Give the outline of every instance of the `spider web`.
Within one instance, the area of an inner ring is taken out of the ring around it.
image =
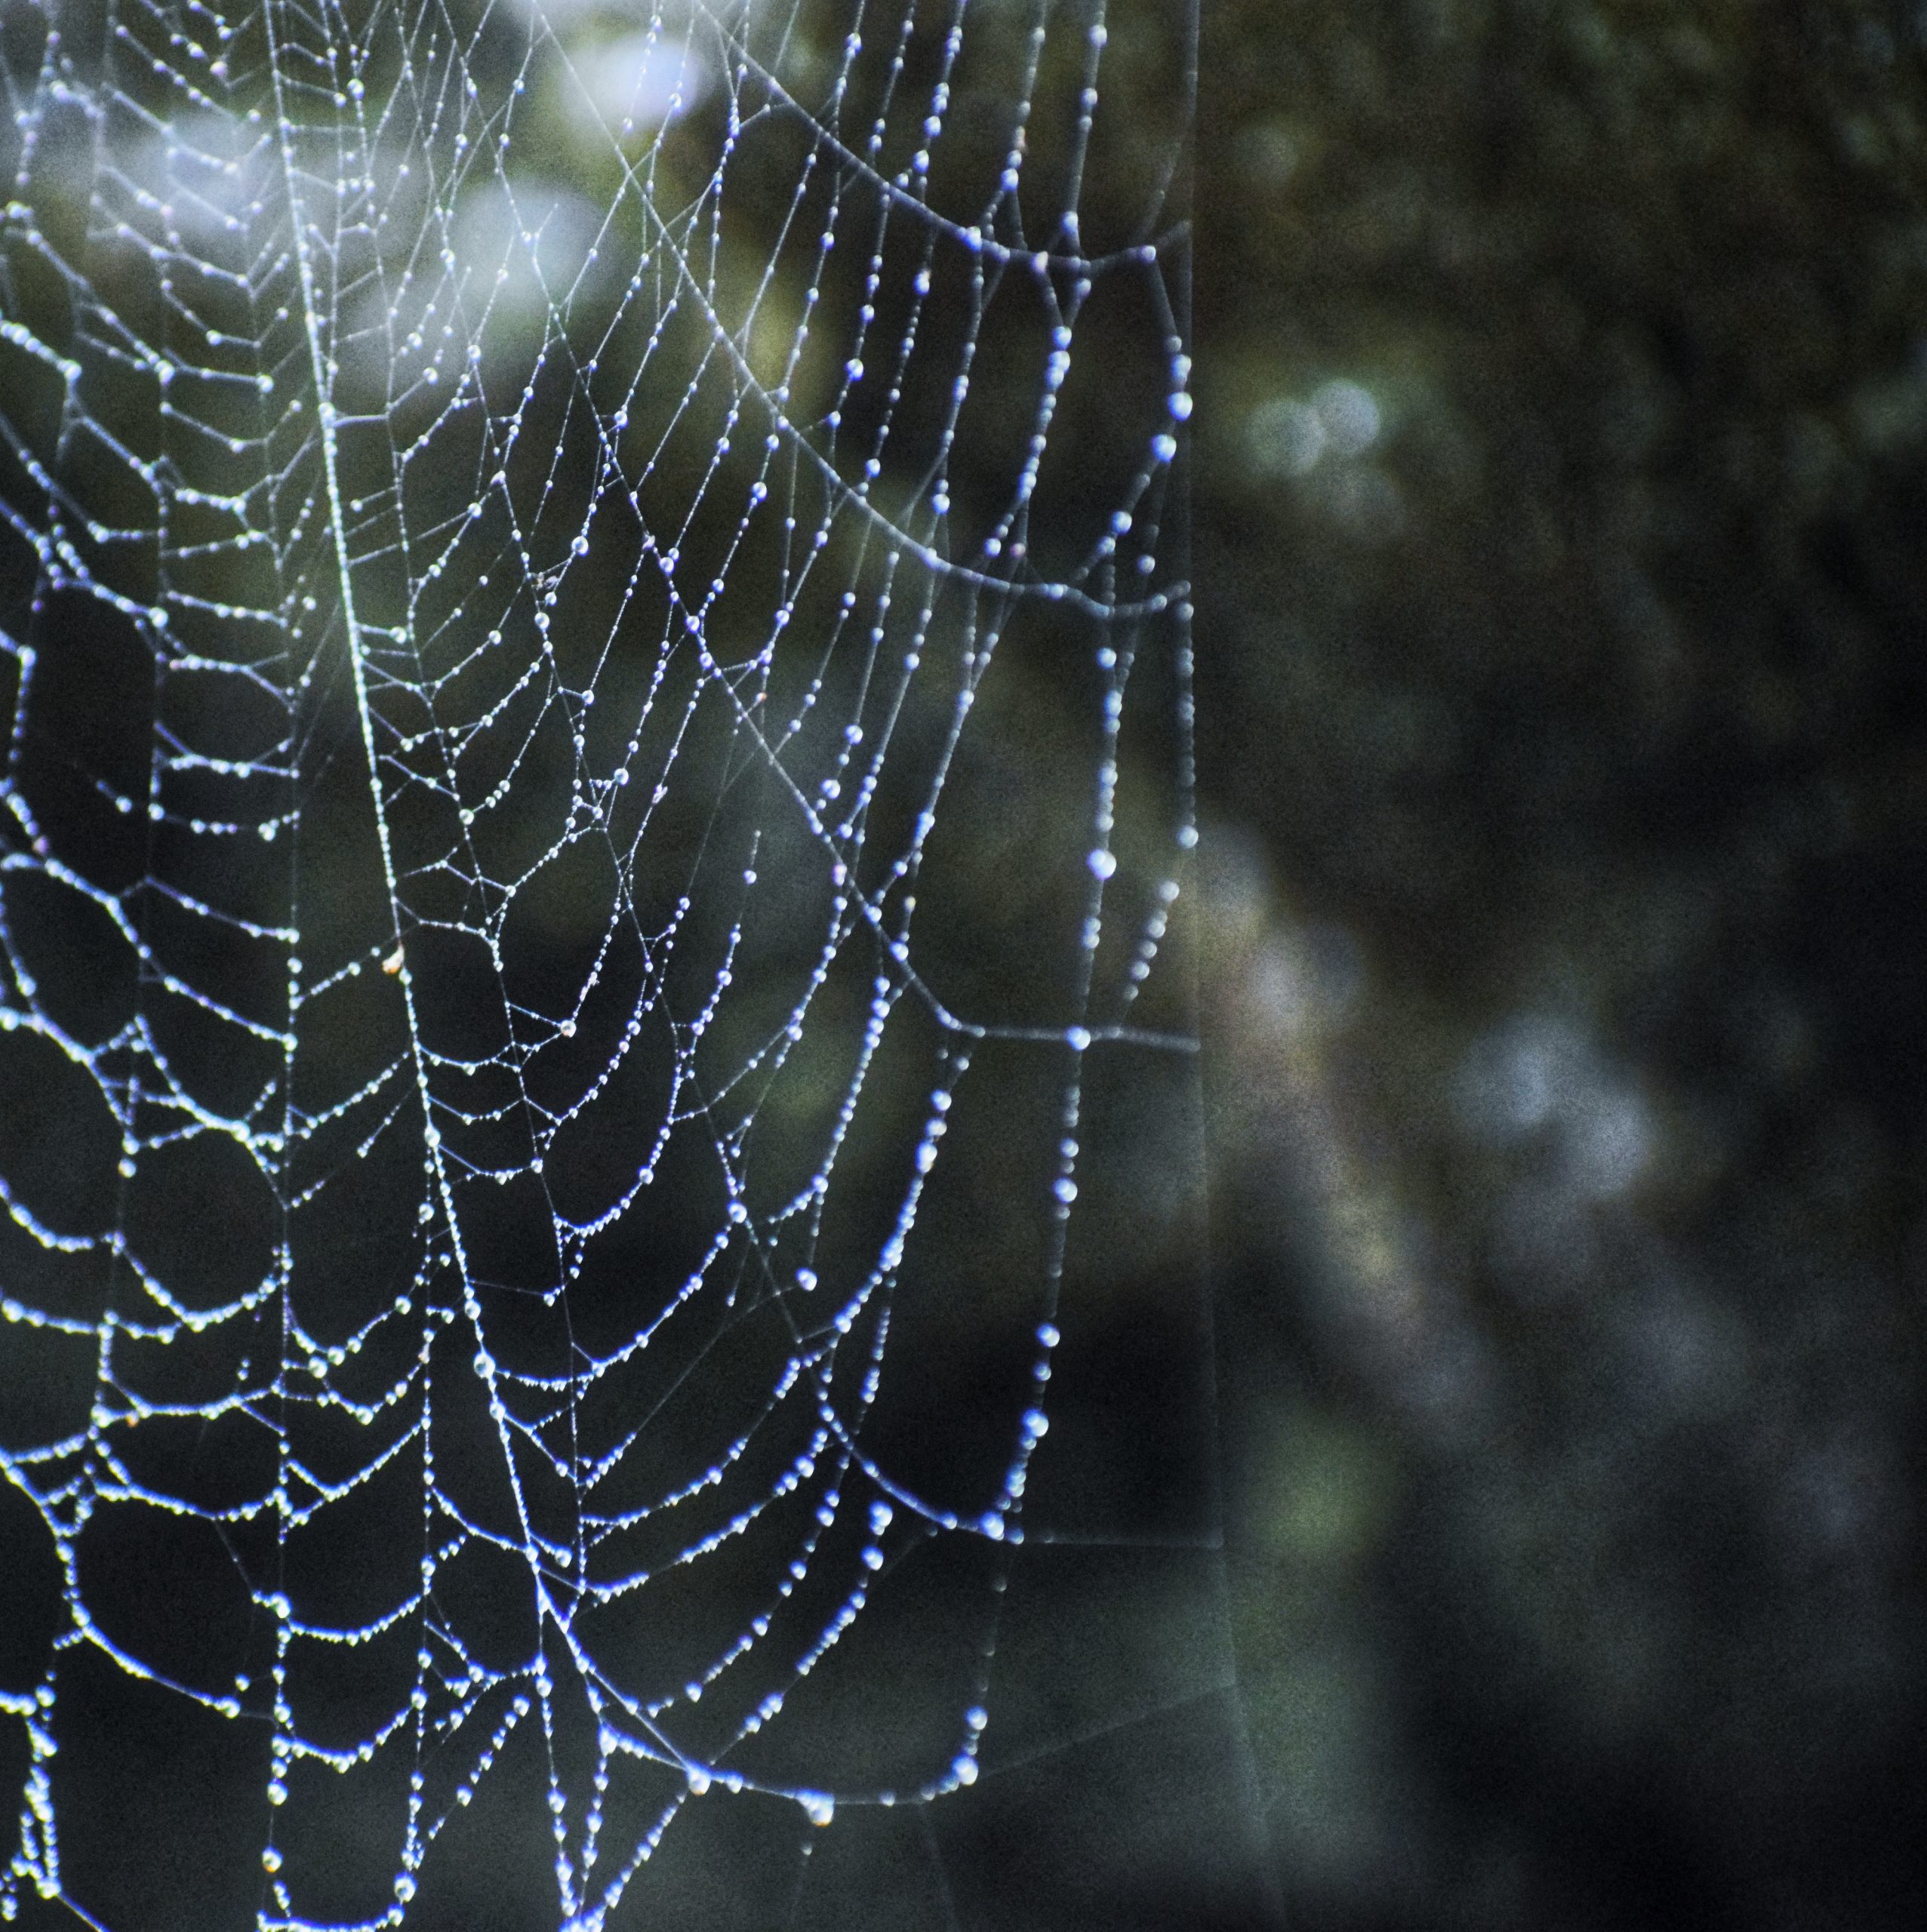
[[[1128,1546],[1073,1447],[1054,1527],[1036,1514],[1076,1284],[1144,1276],[1183,1214],[1147,1204],[1192,1069],[1185,1000],[1159,963],[1190,829],[1187,604],[1163,542],[1188,399],[1174,189],[1186,119],[1183,23],[1136,22],[1141,88],[1110,106],[1104,6],[633,5],[14,4],[0,16],[10,195],[0,223],[0,686],[6,690],[0,972],[0,1466],[10,1565],[1,1713],[23,1806],[0,1902],[113,1924],[471,1923],[539,1839],[545,1920],[598,1927],[688,1838],[677,1909],[720,1924],[713,1888],[762,1897],[728,1820],[926,1814],[993,1763],[999,1647],[1020,1559],[1088,1512],[1097,1547]]]

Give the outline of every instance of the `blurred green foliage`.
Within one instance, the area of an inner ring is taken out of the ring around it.
[[[1921,1903],[1921,1332],[1927,660],[1927,9],[1866,2],[1605,5],[1570,0],[1230,4],[1207,9],[1197,285],[1205,402],[1196,475],[1205,771],[1221,823],[1215,919],[1218,1241],[1238,1506],[1240,1648],[1280,1884],[1301,1925],[1882,1926],[1913,1923]]]

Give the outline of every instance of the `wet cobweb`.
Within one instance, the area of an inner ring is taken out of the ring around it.
[[[0,11],[7,198],[0,229],[0,1781],[20,1801],[0,1900],[7,1918],[112,1927],[1054,1924],[1120,1887],[1149,1898],[1211,1855],[1234,1758],[1214,1518],[1209,1331],[1197,1285],[1196,1065],[1178,923],[1193,823],[1178,484],[1188,412],[1181,211],[1190,69],[1183,15],[1076,6],[679,0],[596,6],[13,0]]]

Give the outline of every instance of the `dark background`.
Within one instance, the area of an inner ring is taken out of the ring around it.
[[[1196,290],[1204,401],[1196,475],[1202,751],[1221,925],[1204,978],[1214,1136],[1214,1214],[1242,1682],[1285,1916],[1306,1927],[1900,1927],[1922,1909],[1922,1373],[1923,590],[1927,590],[1927,14],[1908,5],[1346,3],[1207,7]],[[1321,384],[1363,386],[1382,417],[1369,448],[1304,463]]]

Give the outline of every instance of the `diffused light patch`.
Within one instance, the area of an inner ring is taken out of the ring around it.
[[[1628,1088],[1613,1087],[1593,1096],[1582,1116],[1573,1122],[1567,1152],[1570,1170],[1575,1183],[1590,1195],[1601,1198],[1623,1192],[1638,1179],[1651,1158],[1654,1136],[1649,1112],[1637,1094]]]
[[[153,199],[164,231],[188,245],[216,251],[246,233],[249,222],[259,211],[262,167],[269,157],[264,134],[232,115],[202,108],[182,116],[134,145],[128,172]]]
[[[666,37],[682,37],[706,23],[727,29],[750,10],[743,0],[514,0],[516,9],[534,25],[545,26],[559,38],[591,21],[620,19],[639,22]]]
[[[601,223],[596,211],[583,196],[539,183],[506,180],[485,183],[463,197],[453,225],[452,246],[465,275],[471,301],[488,305],[494,318],[513,325],[533,325],[551,309],[564,316],[574,291],[590,266]]]
[[[1336,380],[1322,385],[1312,398],[1312,410],[1332,453],[1352,457],[1362,454],[1378,441],[1383,426],[1380,407],[1370,391],[1353,380]]]
[[[649,132],[700,106],[711,94],[717,76],[710,56],[680,36],[651,30],[638,32],[573,57],[589,107],[600,122],[618,137]]]
[[[1359,457],[1380,441],[1384,429],[1383,411],[1371,390],[1355,380],[1337,378],[1323,383],[1307,398],[1277,395],[1257,405],[1246,419],[1245,439],[1249,462],[1260,475],[1293,478],[1307,476],[1328,457],[1346,459]]]
[[[1308,473],[1325,454],[1328,435],[1316,411],[1303,401],[1291,398],[1275,398],[1255,408],[1246,422],[1246,441],[1252,465],[1262,475],[1298,476]]]
[[[1256,1010],[1270,1021],[1282,1039],[1293,1040],[1326,1033],[1351,1012],[1362,988],[1363,967],[1360,949],[1350,934],[1335,926],[1303,927],[1281,921],[1266,938],[1254,957],[1251,986]]]
[[[1554,1152],[1558,1181],[1575,1194],[1599,1200],[1621,1192],[1638,1180],[1654,1155],[1656,1131],[1648,1106],[1630,1078],[1608,1064],[1596,1044],[1568,1021],[1528,1015],[1495,1029],[1473,1046],[1461,1068],[1457,1096],[1461,1118],[1478,1137],[1503,1145],[1542,1140]]]

